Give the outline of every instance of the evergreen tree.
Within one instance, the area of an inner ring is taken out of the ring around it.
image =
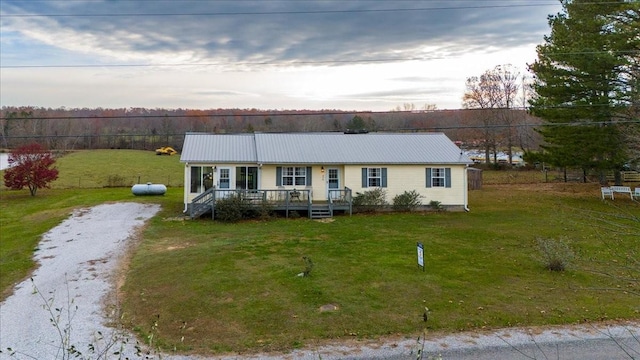
[[[637,65],[638,52],[637,48],[640,24],[637,16],[640,5],[638,1],[625,1],[561,0],[564,12],[548,17],[552,35],[545,36],[545,43],[537,47],[538,58],[529,68],[535,75],[534,89],[537,95],[530,101],[532,113],[546,122],[539,130],[544,139],[545,160],[556,166],[581,168],[585,172],[594,169],[603,174],[609,170],[620,170],[628,159],[626,141],[620,120],[625,119],[637,98],[637,70],[633,76],[633,67]]]

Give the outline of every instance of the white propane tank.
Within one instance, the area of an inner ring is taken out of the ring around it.
[[[166,192],[166,186],[162,184],[156,184],[149,183],[145,184],[137,184],[133,185],[131,190],[133,194],[137,196],[142,195],[164,195]]]

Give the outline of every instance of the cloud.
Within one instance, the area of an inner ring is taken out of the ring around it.
[[[465,80],[497,65],[511,63],[523,70],[525,63],[534,60],[536,46],[548,32],[547,15],[560,10],[557,0],[388,0],[259,0],[191,0],[123,1],[103,0],[41,1],[1,0],[0,72],[0,105],[25,105],[81,107],[147,107],[352,109],[387,110],[406,103],[435,104],[440,108],[459,108]]]
[[[7,1],[3,8],[3,29],[21,34],[50,46],[85,54],[93,54],[113,62],[246,62],[265,63],[366,61],[405,58],[428,58],[432,56],[457,56],[475,48],[505,48],[514,45],[541,42],[541,35],[546,29],[544,22],[529,20],[535,17],[546,18],[551,6],[515,0],[486,2],[410,1],[186,1],[57,1],[43,2]],[[15,17],[20,14],[41,15],[37,17]]]

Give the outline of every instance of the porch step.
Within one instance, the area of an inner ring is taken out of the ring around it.
[[[199,206],[195,206],[195,204],[191,205],[194,206],[191,216],[192,220],[200,217],[204,214],[211,211],[211,205],[207,204],[200,204]]]
[[[316,219],[331,218],[332,216],[331,210],[327,207],[315,207],[311,209],[310,219]]]

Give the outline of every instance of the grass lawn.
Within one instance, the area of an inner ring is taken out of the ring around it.
[[[225,224],[204,219],[197,221],[165,221],[166,213],[154,219],[132,261],[124,288],[124,310],[129,326],[146,335],[153,331],[163,347],[204,354],[231,352],[283,350],[312,345],[318,341],[349,338],[372,338],[398,334],[413,336],[423,328],[422,315],[425,305],[431,310],[428,330],[447,332],[513,326],[575,323],[640,317],[639,297],[623,290],[638,291],[637,284],[623,281],[622,267],[628,255],[640,251],[639,228],[640,205],[629,200],[601,202],[598,187],[591,184],[539,184],[532,185],[493,185],[470,193],[471,213],[384,214],[336,217],[333,222],[284,219]],[[536,237],[559,239],[566,236],[577,255],[574,266],[561,273],[545,271],[536,246]],[[632,227],[618,234],[607,232],[607,221],[626,222],[615,217],[628,212],[637,217],[626,224]],[[425,272],[417,268],[416,241],[425,243]],[[302,256],[310,257],[315,264],[310,277],[295,276],[306,268]],[[321,312],[319,307],[330,304],[338,307],[337,311]],[[159,315],[158,328],[152,331],[150,324]],[[615,278],[599,275],[597,271],[610,273]]]
[[[164,197],[133,197],[129,188],[41,189],[36,197],[30,197],[27,190],[17,192],[0,189],[0,224],[2,232],[0,251],[0,284],[6,297],[14,283],[25,277],[34,266],[30,258],[41,234],[60,222],[74,207],[89,206],[110,201],[148,201],[162,203],[162,212],[150,221],[138,246],[132,254],[121,293],[124,324],[144,336],[152,333],[162,348],[202,354],[287,350],[336,339],[399,336],[415,337],[425,326],[431,331],[445,332],[522,325],[539,325],[640,318],[639,283],[625,281],[623,268],[640,250],[640,203],[624,199],[601,201],[598,184],[528,183],[518,180],[538,177],[519,174],[507,181],[486,182],[482,190],[469,192],[471,212],[338,216],[331,223],[299,219],[281,219],[226,224],[204,219],[193,221],[181,219],[182,188],[170,188]],[[577,256],[566,272],[551,272],[543,268],[536,246],[536,237],[558,239],[566,236]],[[182,169],[176,157],[156,157],[170,163],[159,165],[143,152],[132,158],[140,172],[164,168],[164,176],[180,178]],[[79,155],[71,162],[89,176],[98,165]],[[416,244],[420,240],[425,246],[425,272],[417,267]],[[309,277],[296,276],[306,268],[302,256],[309,256],[315,265]],[[426,305],[432,311],[426,326],[421,316]],[[321,305],[336,305],[337,311],[320,312]],[[67,181],[63,167],[66,156],[60,159],[61,181]],[[487,178],[515,175],[488,173]],[[632,270],[636,276],[640,271],[636,262]]]
[[[119,150],[105,150],[75,151],[67,154],[58,159],[56,165],[61,173],[59,179],[52,183],[52,188],[62,189],[67,188],[98,188],[114,186],[119,187],[129,187],[134,184],[151,182],[164,184],[169,187],[181,187],[184,182],[183,164],[179,162],[179,155],[167,156],[156,155],[155,151],[146,151],[121,149]]]
[[[4,299],[11,291],[12,286],[27,276],[33,269],[35,265],[32,259],[33,252],[39,242],[41,235],[65,219],[75,207],[90,206],[111,201],[148,201],[161,202],[165,208],[178,212],[182,211],[182,205],[174,205],[182,201],[183,165],[179,161],[179,156],[158,156],[152,151],[122,150],[94,150],[72,152],[57,159],[55,166],[59,169],[59,179],[51,183],[51,189],[39,189],[35,197],[30,197],[28,189],[20,191],[8,191],[4,185],[4,181],[0,181],[0,299]],[[170,178],[176,188],[169,188],[167,196],[159,198],[133,197],[129,185],[138,182],[138,176],[141,182],[149,182],[166,183]],[[110,178],[112,182],[122,180],[125,187],[108,187]]]

